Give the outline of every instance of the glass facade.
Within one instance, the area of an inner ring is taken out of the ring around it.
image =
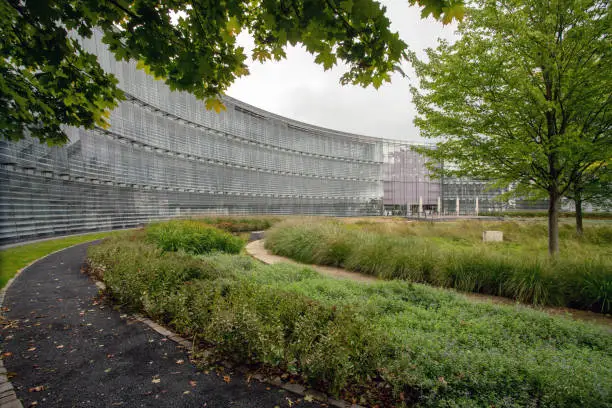
[[[159,219],[210,214],[313,214],[347,216],[437,212],[439,202],[445,206],[459,185],[465,200],[482,192],[482,183],[473,188],[429,178],[424,158],[410,149],[411,145],[404,142],[368,137],[321,128],[272,114],[231,98],[225,98],[226,111],[218,113],[206,110],[202,101],[185,92],[172,92],[163,82],[157,81],[136,68],[135,63],[118,62],[102,43],[97,32],[92,38],[84,41],[86,48],[97,55],[103,68],[116,76],[127,97],[110,115],[110,128],[90,130],[66,128],[70,141],[63,147],[49,147],[31,139],[14,142],[0,141],[0,244],[46,236],[133,226]]]

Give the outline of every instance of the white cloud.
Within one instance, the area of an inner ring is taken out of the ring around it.
[[[249,63],[250,75],[239,79],[228,91],[228,95],[271,112],[316,125],[365,135],[406,140],[419,140],[418,131],[412,123],[415,113],[408,88],[414,79],[409,64],[403,67],[409,78],[404,78],[398,74],[393,75],[392,82],[378,89],[339,85],[339,79],[344,71],[339,66],[325,72],[320,65],[314,63],[314,58],[301,48],[292,47],[287,50],[287,59],[277,62]],[[451,41],[456,38],[454,33],[456,26],[452,25],[444,26],[439,22],[432,19],[421,20],[419,8],[408,6],[407,0],[384,0],[393,29],[398,31],[403,40],[421,57],[425,48],[435,46],[438,37]],[[246,35],[240,35],[239,40],[249,51],[253,41]]]

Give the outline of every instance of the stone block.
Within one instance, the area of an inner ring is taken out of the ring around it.
[[[265,231],[253,231],[250,233],[249,242],[257,240],[260,240],[264,238],[264,235]]]
[[[327,402],[328,398],[326,394],[316,390],[310,389],[309,389],[305,391],[304,395],[310,397],[315,400],[323,402]]]
[[[503,232],[501,231],[484,231],[483,234],[483,242],[502,242],[503,240]]]
[[[305,386],[298,384],[286,383],[282,385],[282,388],[290,392],[300,395],[304,395],[305,390]]]

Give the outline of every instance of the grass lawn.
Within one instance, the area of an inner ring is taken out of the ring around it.
[[[22,245],[4,250],[0,250],[0,288],[4,287],[9,280],[14,276],[16,272],[29,264],[33,261],[55,251],[74,245],[110,236],[122,232],[118,231],[112,231],[108,232],[100,232],[54,239],[44,241],[36,243]],[[244,231],[262,230],[268,228],[275,223],[281,220],[277,217],[262,216],[242,217],[224,216],[226,217],[203,217],[196,219],[199,223],[216,226],[218,228],[235,233],[242,233],[242,237],[249,237]]]
[[[428,223],[422,222],[407,222],[385,223],[364,221],[348,224],[331,220],[304,222],[297,220],[288,220],[274,226],[266,235],[266,247],[276,254],[289,257],[303,263],[337,266],[387,279],[400,279],[467,291],[506,297],[528,303],[556,306],[564,306],[609,313],[612,309],[612,226],[608,223],[589,224],[585,229],[584,237],[576,237],[573,224],[560,224],[561,253],[557,259],[551,260],[547,252],[547,224],[539,221],[476,222],[472,221]],[[482,243],[483,230],[499,230],[504,232],[504,243]]]
[[[0,288],[4,287],[9,280],[21,269],[37,259],[55,251],[77,244],[102,238],[119,233],[118,231],[113,231],[109,232],[100,232],[48,240],[19,246],[6,249],[0,251]]]
[[[327,278],[310,269],[292,265],[264,265],[242,255],[211,253],[201,247],[201,254],[163,251],[165,236],[146,231],[113,238],[88,250],[92,270],[104,279],[115,302],[148,315],[190,338],[214,345],[220,357],[276,368],[297,376],[311,385],[372,406],[471,407],[606,407],[612,404],[612,336],[608,329],[591,324],[552,316],[523,307],[486,304],[471,301],[451,291],[399,280],[369,284]],[[190,242],[189,231],[181,226],[186,242]]]

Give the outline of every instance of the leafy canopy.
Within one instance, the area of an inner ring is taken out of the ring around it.
[[[612,100],[612,50],[610,4],[607,0],[476,0],[459,27],[461,38],[453,45],[443,42],[434,50],[428,50],[428,61],[420,61],[411,55],[421,87],[412,89],[418,116],[415,121],[425,137],[438,138],[437,149],[423,151],[439,162],[452,163],[442,170],[449,175],[468,176],[496,180],[506,185],[517,183],[523,188],[538,189],[548,195],[550,203],[557,206],[559,199],[593,163],[607,161],[612,155],[611,116]]]
[[[163,79],[172,89],[188,91],[205,100],[208,109],[223,110],[219,97],[235,79],[248,74],[245,50],[236,43],[236,35],[246,29],[255,39],[253,59],[261,62],[285,58],[285,46],[302,44],[326,70],[341,60],[349,69],[341,76],[341,82],[378,87],[389,78],[404,56],[406,45],[390,27],[385,8],[375,0],[168,0],[0,0],[0,93],[0,129],[1,137],[16,140],[29,134],[49,143],[61,143],[67,141],[60,125],[92,127],[106,125],[106,116],[122,96],[115,78],[102,70],[94,56],[83,49],[73,34],[88,38],[96,26],[104,32],[103,40],[120,60],[135,59],[149,73]],[[463,6],[460,0],[407,0],[423,7],[423,16],[432,15],[446,23],[462,16]]]

